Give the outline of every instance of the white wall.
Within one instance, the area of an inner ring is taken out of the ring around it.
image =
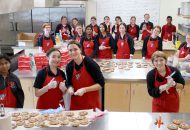
[[[177,16],[178,10],[178,9],[180,6],[180,0],[160,0],[161,4],[160,2],[160,20],[159,22],[161,26],[165,24],[166,24],[166,17],[169,15],[173,17],[173,24],[176,25],[177,28],[178,24],[179,23],[180,23],[184,21],[185,19],[181,17]]]
[[[178,9],[180,6],[180,0],[160,0],[161,4],[160,2],[160,16],[159,25],[161,26],[165,24],[166,22],[166,18],[169,14],[170,15],[173,17],[173,23],[177,28],[178,23],[180,23],[184,21],[184,20],[186,20],[181,17],[177,16]],[[86,21],[88,25],[90,21],[90,19],[91,16],[96,16],[96,0],[88,0],[87,4],[86,17]]]

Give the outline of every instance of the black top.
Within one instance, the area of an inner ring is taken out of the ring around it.
[[[151,42],[152,41],[156,41],[158,37],[158,50],[161,51],[162,51],[162,40],[159,36],[156,38],[151,38],[150,37],[151,36],[147,36],[147,38],[146,36],[143,42],[142,53],[142,57],[145,57],[147,52],[147,45],[149,38],[150,38]]]
[[[85,37],[82,37],[81,41],[80,42],[80,43],[82,47],[82,54],[85,55],[84,50],[83,42],[85,41],[89,41],[92,40],[94,44],[94,51],[90,57],[91,58],[95,57],[97,54],[99,49],[97,40],[95,39],[97,38],[94,38],[90,39],[92,38],[89,39]]]
[[[8,85],[8,83],[13,82],[14,82],[14,85],[16,85],[11,88],[13,94],[16,98],[17,102],[16,104],[16,108],[23,108],[25,96],[24,95],[24,91],[23,93],[22,87],[20,81],[18,77],[12,73],[10,73],[6,78],[5,80],[4,78],[1,74],[0,77],[0,90],[1,90],[5,89]]]
[[[123,40],[125,37],[129,45],[130,50],[130,54],[132,54],[133,55],[135,51],[134,45],[134,41],[132,37],[128,34],[128,33],[124,35]],[[118,46],[117,48],[117,43],[119,39],[122,39],[120,35],[118,36],[116,36],[115,39],[115,53],[117,52]]]
[[[90,58],[85,56],[83,61],[87,71],[89,73],[96,83],[100,84],[101,87],[104,87],[105,83],[104,78],[100,69],[99,65],[94,61]],[[83,65],[83,63],[82,63],[79,65],[78,65],[72,60],[71,62],[67,64],[66,68],[66,72],[67,76],[66,85],[67,87],[72,86],[72,78],[74,66],[75,63],[75,68],[77,71],[80,70]]]
[[[146,26],[150,26],[152,30],[153,28],[154,27],[152,22],[148,21],[148,22],[147,24],[144,20],[144,22],[142,22],[140,26],[140,30],[142,30],[143,25],[146,24]]]
[[[160,92],[159,88],[155,88],[155,68],[153,69],[152,70],[148,72],[146,79],[147,79],[147,87],[149,95],[156,98],[157,97],[159,97],[161,95]],[[175,70],[176,72],[172,77],[176,83],[179,83],[185,85],[185,81],[182,76],[179,70],[176,68],[169,66],[169,69],[170,67],[172,74]],[[162,82],[163,79],[159,78],[159,77],[158,75],[156,80],[160,82]]]
[[[183,47],[185,48],[183,49],[188,49],[190,47],[187,47],[187,42],[183,42],[179,47],[178,50],[179,50]],[[189,50],[189,55],[190,53],[190,48]]]
[[[103,35],[98,35],[98,44],[99,42],[99,38],[104,39],[108,37],[109,37],[110,43],[109,41],[109,45],[114,52],[115,48],[115,41],[110,33],[106,33],[108,34],[104,37]]]
[[[42,34],[38,39],[37,44],[37,46],[42,46],[43,44],[43,37],[45,40],[49,40],[51,38],[53,42],[54,45],[56,45],[55,39],[53,35],[50,35],[50,37],[46,37]]]
[[[55,34],[55,36],[57,32],[58,34],[60,29],[61,30],[63,27],[63,25],[62,24],[58,24],[56,27]],[[72,30],[71,26],[68,24],[65,26],[68,27],[70,37],[71,36],[72,36],[71,30]]]
[[[136,36],[138,40],[139,37],[139,33],[140,29],[138,25],[135,25],[135,27],[137,31]],[[127,31],[129,34],[129,29],[131,25],[129,25],[131,24],[127,25]]]
[[[43,88],[43,83],[45,82],[46,76],[47,74],[52,77],[55,77],[59,75],[60,73],[62,75],[63,79],[66,79],[65,74],[63,71],[58,68],[57,69],[57,74],[56,75],[53,73],[52,72],[50,69],[49,65],[48,67],[46,67],[39,71],[36,77],[34,84],[34,88],[38,88],[39,89]]]

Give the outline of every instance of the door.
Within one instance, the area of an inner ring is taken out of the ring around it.
[[[144,82],[131,82],[131,99],[130,108],[130,112],[151,112],[152,110],[152,98],[153,97],[149,96],[147,89],[147,84]]]
[[[129,112],[130,98],[130,83],[126,82],[112,81],[106,81],[105,90],[105,109],[109,111],[122,111]]]

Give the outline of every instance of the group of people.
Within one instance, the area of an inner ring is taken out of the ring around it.
[[[105,21],[98,26],[96,23],[96,17],[91,17],[91,25],[87,25],[83,33],[83,26],[77,23],[79,19],[73,19],[73,29],[67,22],[67,18],[63,16],[61,19],[62,23],[57,26],[56,31],[61,34],[64,40],[68,40],[72,35],[74,40],[69,41],[67,48],[70,56],[72,60],[66,65],[66,75],[59,67],[61,60],[61,52],[52,46],[56,44],[54,37],[50,34],[51,26],[47,23],[43,25],[44,31],[43,35],[39,38],[38,45],[42,46],[47,56],[48,62],[48,66],[39,71],[34,82],[35,94],[38,99],[36,108],[41,109],[58,108],[60,103],[64,106],[63,96],[67,93],[71,95],[71,99],[70,110],[93,109],[97,108],[102,109],[99,90],[104,89],[105,81],[99,66],[92,58],[112,58],[113,53],[116,53],[116,59],[131,59],[135,51],[134,46],[134,40],[138,40],[139,36],[139,30],[142,30],[142,37],[144,41],[142,51],[142,57],[151,60],[155,68],[147,74],[147,86],[149,95],[153,97],[152,108],[152,112],[179,112],[179,97],[176,89],[184,89],[185,82],[179,71],[175,68],[166,65],[167,58],[162,51],[162,39],[170,40],[175,31],[174,27],[171,23],[172,19],[169,15],[167,18],[168,23],[161,28],[160,26],[153,27],[153,24],[149,20],[149,15],[145,13],[145,21],[141,24],[140,28],[135,23],[136,18],[132,16],[130,25],[124,24],[119,16],[116,17],[116,23],[112,28],[109,22],[109,18],[107,15],[104,19]],[[1,54],[0,59],[0,79],[1,83],[0,88],[0,103],[3,103],[7,107],[23,108],[24,94],[19,79],[10,70],[10,66],[11,62],[7,56]],[[177,55],[183,60],[189,58],[190,38],[190,34],[187,34],[186,38],[186,42],[182,43],[178,50]],[[162,29],[162,37],[159,36]]]

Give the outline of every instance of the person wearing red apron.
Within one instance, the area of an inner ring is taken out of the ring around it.
[[[121,17],[120,16],[116,16],[115,19],[115,23],[116,21],[115,25],[113,25],[112,29],[112,33],[116,36],[114,37],[113,35],[114,38],[118,36],[119,36],[119,27],[122,21]]]
[[[99,28],[96,22],[96,17],[92,16],[91,19],[90,24],[91,22],[90,26],[91,25],[93,29],[93,36],[95,39],[98,35],[100,31],[99,32]]]
[[[149,94],[149,95],[153,97],[152,102],[152,112],[179,112],[179,96],[177,91],[175,90],[178,89],[183,89],[185,82],[178,69],[173,67],[167,66],[166,63],[167,58],[163,52],[159,51],[158,51],[154,53],[152,57],[152,62],[155,67],[154,69],[147,73],[147,86]]]
[[[77,35],[77,31],[76,30],[77,24],[79,24],[79,20],[77,18],[73,18],[72,21],[72,28],[71,33],[72,31],[72,36]]]
[[[60,104],[64,105],[63,98],[63,96],[66,91],[65,83],[64,83],[66,78],[64,72],[57,67],[59,66],[61,59],[61,53],[58,49],[52,48],[46,54],[48,58],[49,63],[48,66],[39,71],[35,80],[34,85],[35,90],[35,94],[38,98],[37,104],[36,108],[39,109],[51,109],[49,108],[55,109],[59,107],[59,103]]]
[[[72,36],[72,30],[71,32],[72,29],[70,25],[68,24],[67,17],[66,16],[62,16],[61,19],[61,23],[57,25],[55,31],[55,35],[57,33],[61,34],[59,35],[62,36],[62,40],[70,40]]]
[[[107,34],[108,33],[112,34],[112,26],[110,21],[110,17],[109,16],[105,16],[104,19],[104,23],[106,24],[107,28],[106,32],[107,30]]]
[[[134,46],[134,42],[131,36],[127,34],[126,35],[126,31],[127,27],[125,23],[121,23],[119,29],[120,34],[117,38],[116,36],[115,42],[116,40],[116,59],[132,59],[132,57],[135,51]]]
[[[139,37],[139,27],[140,26],[136,25],[136,17],[134,16],[132,16],[130,20],[130,24],[128,25],[127,26],[127,33],[132,37],[134,41],[137,41]]]
[[[92,37],[92,30],[93,30],[91,25],[87,25],[89,26],[86,26],[85,31],[85,36],[81,39],[80,43],[82,46],[82,51],[83,55],[93,58],[97,58],[96,57],[98,50],[98,44],[95,38]]]
[[[98,58],[105,59],[111,59],[112,57],[112,55],[113,51],[112,51],[114,48],[114,40],[111,34],[106,32],[107,28],[107,27],[105,23],[101,23],[100,26],[100,35],[98,37],[99,50],[98,53]]]
[[[43,34],[39,37],[38,42],[38,46],[41,46],[43,51],[46,53],[49,49],[53,48],[56,43],[55,44],[55,39],[50,33],[51,29],[51,25],[49,23],[45,23],[42,25],[43,29]]]
[[[150,15],[149,14],[145,14],[144,17],[145,21],[144,19],[144,23],[143,21],[140,26],[140,30],[142,31],[142,39],[143,41],[145,37],[150,35],[152,32],[153,27],[153,23],[149,21],[150,17]]]
[[[171,41],[174,40],[172,38],[174,37],[176,30],[176,26],[172,24],[172,18],[173,17],[169,16],[167,18],[167,24],[162,27],[162,32],[161,37],[165,42],[165,40],[168,41],[166,40]]]
[[[186,36],[186,42],[183,42],[179,47],[177,53],[177,55],[180,61],[190,60],[190,36],[189,32]]]
[[[142,51],[142,55],[143,59],[151,59],[152,54],[156,51],[158,50],[162,51],[162,40],[159,36],[159,35],[161,31],[161,27],[159,26],[155,26],[155,27],[152,34],[150,35],[152,36],[148,36],[144,39],[143,44]]]
[[[20,81],[17,76],[10,72],[10,63],[11,63],[9,58],[8,57],[4,55],[0,55],[0,88],[0,104],[2,104],[5,106],[3,107],[18,108],[23,108],[24,102],[24,93],[21,86]]]
[[[82,25],[81,24],[77,24],[76,28],[76,32],[78,32],[73,36],[73,40],[75,40],[79,42],[80,42],[83,36],[83,32]]]
[[[81,55],[81,45],[77,43],[79,42],[73,41],[71,41],[68,45],[69,54],[70,56],[73,60],[67,65],[66,69],[67,77],[66,86],[68,87],[67,92],[71,95],[71,99],[70,110],[76,110],[93,109],[97,108],[102,109],[99,92],[100,89],[103,89],[105,82],[103,76],[97,63],[90,58],[85,56]]]

